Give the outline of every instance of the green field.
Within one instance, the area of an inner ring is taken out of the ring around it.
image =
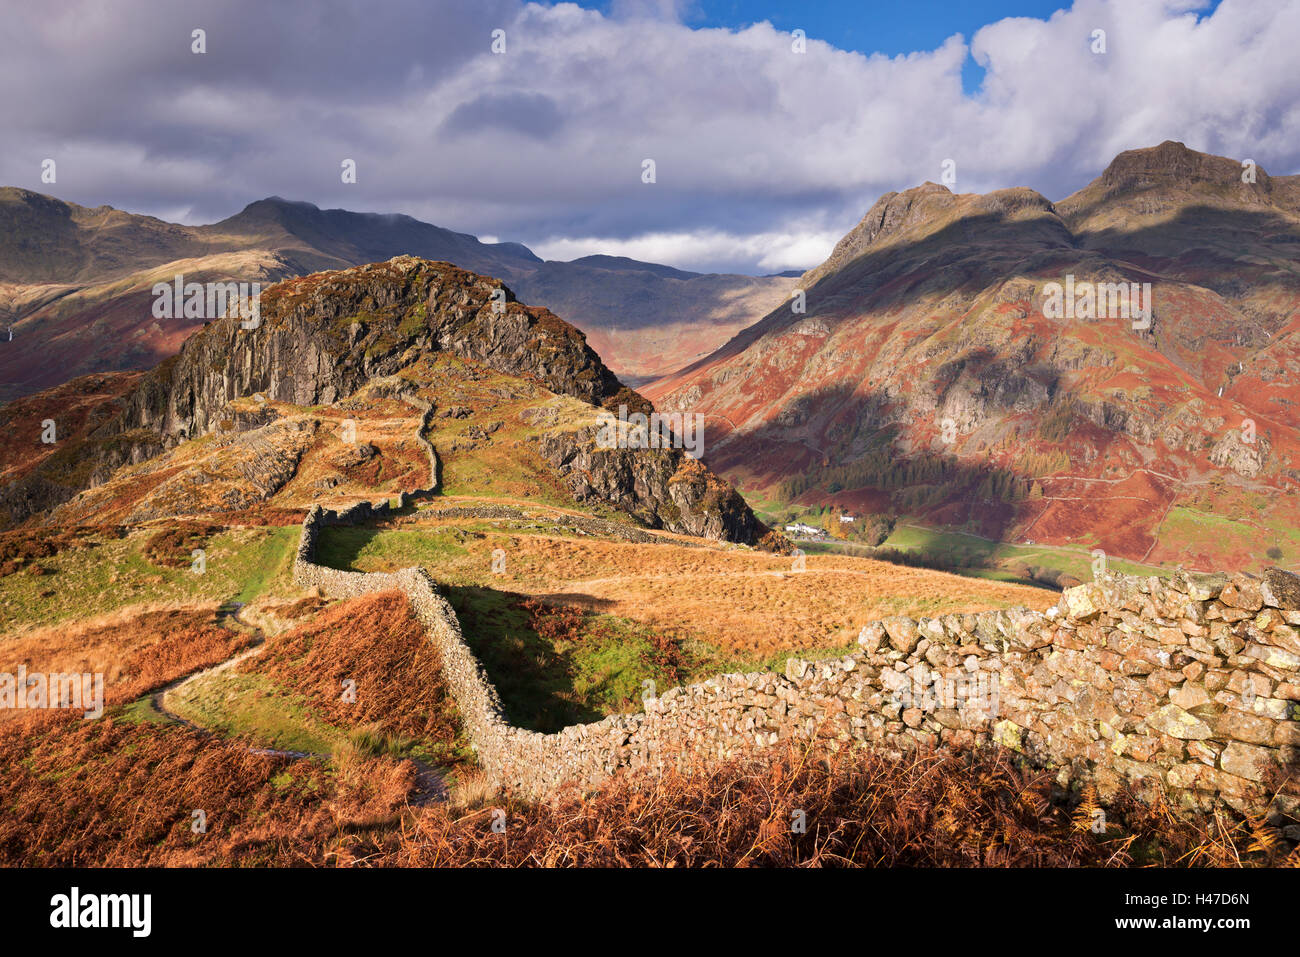
[[[304,696],[286,694],[261,675],[242,673],[229,669],[213,675],[206,675],[185,684],[168,695],[168,708],[184,719],[223,735],[242,738],[262,747],[317,754],[330,754],[347,740],[347,732],[315,718]]]
[[[22,626],[37,626],[92,617],[137,604],[235,600],[246,602],[266,592],[285,593],[291,591],[292,560],[301,530],[295,526],[233,529],[216,534],[204,543],[205,566],[202,574],[196,574],[189,563],[180,568],[153,565],[142,551],[152,532],[148,529],[138,530],[121,539],[106,539],[90,545],[69,548],[39,562],[46,574],[36,575],[22,571],[0,578],[0,634]]]
[[[530,607],[526,595],[473,586],[443,589],[458,617],[467,643],[482,663],[501,696],[508,721],[541,732],[556,732],[571,724],[595,721],[609,714],[639,711],[649,681],[656,694],[721,673],[781,671],[790,656],[809,658],[840,657],[856,648],[856,644],[755,658],[729,653],[684,631],[666,635],[643,623],[612,615],[579,610]]]
[[[326,526],[321,528],[317,539],[316,562],[329,567],[362,571],[389,571],[417,565],[436,569],[441,581],[446,570],[470,554],[464,543],[473,533],[463,529],[439,528],[412,528],[380,529],[362,526]]]
[[[1082,547],[1033,545],[994,542],[970,534],[899,524],[880,547],[915,556],[929,564],[964,576],[1047,587],[1051,585],[1024,574],[1024,568],[1037,568],[1072,576],[1082,582],[1093,579],[1093,558],[1090,551]],[[889,558],[888,552],[879,552],[867,546],[833,541],[801,543],[800,547],[809,554],[837,553],[867,557]],[[1108,556],[1107,569],[1112,572],[1168,577],[1173,570]]]
[[[1092,579],[1092,555],[1088,549],[1069,546],[1028,545],[994,542],[968,534],[935,530],[900,524],[885,542],[883,547],[892,547],[943,561],[952,559],[954,567],[970,572],[996,572],[1013,562],[1055,569],[1085,581]],[[1112,557],[1107,558],[1108,570],[1132,574],[1169,576],[1171,570]]]
[[[1250,553],[1259,567],[1272,564],[1295,569],[1300,555],[1300,528],[1290,527],[1283,521],[1271,520],[1267,510],[1268,500],[1256,495],[1250,503],[1257,514],[1224,516],[1188,506],[1178,505],[1170,509],[1157,532],[1161,541],[1177,541],[1190,549],[1212,554],[1221,549],[1226,541]],[[1255,572],[1259,568],[1246,568]]]

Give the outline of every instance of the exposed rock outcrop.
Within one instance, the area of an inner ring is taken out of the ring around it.
[[[539,452],[560,472],[577,501],[596,500],[607,501],[652,527],[707,538],[755,544],[767,531],[734,488],[680,449],[599,449],[593,434],[563,432],[547,434],[539,439]]]
[[[213,432],[257,434],[276,425],[276,412],[267,403],[282,402],[305,408],[342,403],[367,383],[386,380],[381,390],[414,402],[423,410],[422,428],[428,425],[434,407],[417,396],[418,361],[432,353],[448,353],[596,407],[626,407],[644,413],[653,409],[643,397],[623,385],[587,344],[582,333],[547,310],[521,305],[500,282],[448,265],[402,256],[385,262],[285,281],[262,292],[257,319],[229,314],[197,332],[177,355],[149,373],[119,401],[117,413],[59,454],[82,462],[80,482],[47,483],[38,469],[26,486],[9,491],[9,512],[20,520],[106,480],[118,466],[147,459],[186,440]],[[605,500],[655,528],[753,544],[767,531],[731,486],[677,449],[602,450],[570,433],[543,436],[540,450],[544,459],[561,472],[577,500]],[[269,496],[289,479],[303,450],[299,447],[286,457],[267,453],[267,476],[254,475],[253,487]],[[252,397],[262,400],[256,412],[232,403]],[[434,470],[438,453],[420,436]],[[235,443],[234,451],[258,444],[252,438]],[[231,508],[251,504],[231,498]],[[147,502],[141,516],[154,514]]]
[[[623,387],[587,345],[583,334],[545,309],[523,306],[502,283],[452,266],[403,256],[389,261],[285,281],[263,291],[258,325],[233,315],[214,321],[190,339],[177,357],[162,364],[136,392],[120,422],[120,429],[147,428],[172,438],[207,433],[228,401],[256,393],[301,406],[333,403],[346,397],[370,379],[394,374],[422,352],[445,351],[481,361],[498,371],[537,379],[549,389],[597,404]]]

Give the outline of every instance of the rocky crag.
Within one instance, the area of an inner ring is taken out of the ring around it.
[[[648,526],[698,537],[756,544],[768,532],[735,489],[681,449],[632,450],[599,448],[593,429],[582,433],[562,432],[541,436],[538,443],[540,454],[559,471],[577,501],[608,501]]]
[[[190,338],[177,356],[162,363],[118,399],[109,418],[0,492],[0,510],[18,522],[109,479],[117,468],[153,457],[189,439],[215,432],[248,434],[243,444],[257,444],[258,430],[277,429],[272,412],[251,413],[232,404],[253,397],[303,408],[341,403],[370,381],[410,377],[401,397],[409,399],[420,387],[414,365],[432,353],[447,353],[576,399],[596,409],[624,406],[648,412],[651,404],[621,383],[590,347],[582,333],[545,309],[522,305],[501,282],[448,265],[402,256],[383,263],[312,275],[275,284],[262,293],[258,319],[231,314],[212,322]],[[591,428],[570,428],[542,436],[539,452],[560,474],[577,501],[607,501],[654,528],[752,544],[766,532],[736,491],[679,448],[598,449],[594,423]],[[258,484],[270,495],[288,476]],[[433,407],[416,395],[426,426]]]

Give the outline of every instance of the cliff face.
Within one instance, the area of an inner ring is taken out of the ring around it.
[[[268,399],[306,406],[338,402],[370,379],[394,374],[423,352],[446,351],[483,362],[502,372],[537,379],[550,390],[596,404],[616,394],[622,386],[586,343],[584,335],[545,309],[523,306],[500,282],[444,264],[399,256],[391,261],[288,280],[263,291],[258,327],[233,315],[210,323],[188,341],[178,356],[160,366],[134,395],[120,423],[121,430],[152,429],[172,439],[208,432],[229,400],[260,393]]]
[[[1252,182],[1243,181],[1244,165],[1233,159],[1201,153],[1176,142],[1167,141],[1156,147],[1126,151],[1118,155],[1101,175],[1086,187],[1059,204],[1059,211],[1076,231],[1089,224],[1087,219],[1108,204],[1128,205],[1127,216],[1151,216],[1182,209],[1193,198],[1206,205],[1226,208],[1239,207],[1267,208],[1276,206],[1278,197],[1274,197],[1274,180],[1264,169],[1254,168]]]
[[[121,465],[141,462],[213,431],[266,433],[268,427],[234,406],[251,399],[308,409],[341,403],[368,382],[402,374],[437,400],[441,389],[457,392],[457,382],[420,383],[421,360],[442,352],[594,407],[622,405],[649,412],[649,403],[623,385],[587,344],[583,334],[545,309],[522,305],[496,280],[450,266],[405,256],[385,262],[285,281],[262,291],[258,321],[230,315],[209,323],[187,341],[179,354],[145,375],[114,403],[113,411],[49,457],[52,466],[75,460],[76,470],[63,469],[56,483],[40,464],[0,492],[0,512],[16,523],[67,500],[79,491],[108,482]],[[751,544],[765,532],[734,489],[678,449],[598,450],[591,435],[543,431],[534,437],[546,462],[560,472],[575,499],[607,501],[653,527]],[[287,475],[264,492],[267,498],[288,479]]]
[[[757,520],[737,490],[680,449],[606,449],[596,446],[594,435],[562,431],[539,438],[539,451],[560,473],[577,501],[593,499],[607,501],[653,528],[719,540],[756,543],[768,530]]]
[[[137,435],[134,440],[91,442],[89,437],[120,416],[126,401],[143,377],[143,373],[117,373],[80,377],[36,395],[21,398],[0,408],[0,529],[38,512],[57,505],[85,486],[101,480],[114,469],[162,451],[162,442],[157,435]],[[49,421],[54,423],[52,442],[41,441]]]

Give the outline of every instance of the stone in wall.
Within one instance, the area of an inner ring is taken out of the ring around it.
[[[311,563],[317,526],[341,516],[313,506],[305,521],[294,579],[341,598],[397,587],[404,592],[441,653],[447,679],[481,764],[501,785],[538,797],[569,780],[592,786],[622,768],[663,767],[696,759],[723,761],[787,742],[812,742],[829,749],[999,746],[1014,749],[1035,765],[1059,769],[1062,782],[1095,783],[1104,799],[1125,782],[1143,789],[1168,789],[1186,804],[1208,809],[1220,802],[1244,813],[1297,814],[1293,793],[1273,794],[1270,785],[1295,767],[1300,739],[1300,578],[1274,568],[1258,579],[1245,575],[1150,577],[1114,576],[1067,590],[1045,615],[1025,609],[915,619],[892,618],[863,627],[855,654],[822,661],[788,660],[784,674],[720,675],[699,684],[672,689],[646,702],[645,711],[541,735],[506,723],[497,692],[463,639],[455,615],[423,568],[382,575],[337,571]]]

